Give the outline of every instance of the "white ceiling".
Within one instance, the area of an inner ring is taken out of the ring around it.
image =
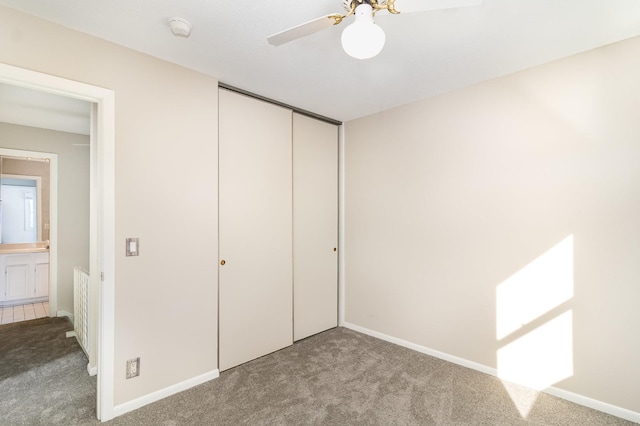
[[[378,16],[375,21],[385,30],[387,40],[383,53],[372,59],[360,61],[345,55],[340,46],[340,31],[354,19],[350,17],[342,24],[279,47],[270,46],[266,40],[269,35],[329,13],[342,12],[341,0],[274,0],[261,2],[198,0],[165,0],[143,1],[121,0],[0,0],[2,4],[57,23],[214,76],[224,83],[331,118],[346,121],[410,102],[545,63],[640,34],[640,0],[486,0],[482,6],[408,14]],[[189,39],[171,36],[167,23],[170,17],[180,17],[192,22],[193,31]],[[396,8],[402,12],[402,0],[396,0]]]
[[[78,134],[89,135],[90,131],[90,103],[88,102],[52,94],[25,88],[0,83],[0,122],[32,127],[36,127]]]

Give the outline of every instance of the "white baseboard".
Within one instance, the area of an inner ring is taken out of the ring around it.
[[[219,377],[219,370],[216,369],[211,371],[168,387],[119,405],[115,406],[113,410],[114,418],[124,414],[165,398]]]
[[[551,387],[543,390],[543,392],[593,409],[599,411],[636,423],[640,423],[640,413],[636,412],[594,399],[578,394],[554,387]]]
[[[372,330],[353,324],[344,321],[340,326],[392,343],[450,362],[494,376],[498,377],[496,369],[471,361],[432,349],[401,339]],[[575,403],[590,408],[633,422],[640,423],[640,413],[629,410],[578,394],[554,387],[550,387],[541,391],[546,393]]]
[[[74,315],[71,313],[63,310],[59,310],[56,312],[56,316],[59,317],[68,317],[73,324],[74,322]]]
[[[428,348],[402,339],[397,338],[381,333],[362,327],[347,322],[343,323],[343,327],[396,344],[416,351],[422,353],[472,369],[494,376],[497,376],[497,370],[471,361]]]

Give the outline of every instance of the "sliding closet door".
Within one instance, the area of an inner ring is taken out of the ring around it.
[[[220,255],[219,278],[219,370],[225,370],[292,344],[292,181],[291,110],[277,106],[220,88],[219,107],[219,248]]]
[[[294,213],[294,339],[298,340],[328,329],[337,326],[337,282],[338,196],[338,130],[337,126],[294,113],[293,127]]]

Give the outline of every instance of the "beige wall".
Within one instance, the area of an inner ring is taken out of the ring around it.
[[[115,168],[116,271],[115,284],[115,401],[117,405],[217,369],[217,168],[217,80],[212,78],[0,6],[0,23],[4,36],[0,38],[0,62],[110,89],[115,92]],[[141,356],[141,376],[125,381],[126,359]],[[125,258],[125,237],[140,237],[140,257]]]
[[[54,153],[58,155],[58,304],[58,310],[73,313],[73,268],[77,265],[89,270],[89,147],[78,147],[73,144],[89,144],[88,136],[15,125],[0,122],[0,147],[32,151]],[[3,159],[3,173],[12,173],[18,170],[11,167],[11,163],[19,160]],[[49,177],[48,172],[43,180],[43,194],[49,192]],[[43,218],[48,218],[48,206],[43,202]],[[29,163],[35,165],[45,165],[41,163],[20,161],[20,163]],[[48,239],[48,231],[43,230],[44,239]],[[28,170],[22,168],[25,174],[30,174]]]
[[[533,343],[531,350],[543,348],[554,355],[550,361],[564,363],[548,385],[640,413],[640,340],[637,336],[640,322],[640,157],[640,84],[640,37],[543,66],[347,123],[346,136],[346,322],[503,371],[497,355],[522,343]],[[519,367],[535,371],[543,361],[536,359]],[[554,327],[559,332],[555,341],[549,330]]]

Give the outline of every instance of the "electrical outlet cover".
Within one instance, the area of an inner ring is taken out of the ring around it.
[[[127,359],[126,368],[126,378],[128,379],[139,376],[140,372],[140,357],[128,360]]]

